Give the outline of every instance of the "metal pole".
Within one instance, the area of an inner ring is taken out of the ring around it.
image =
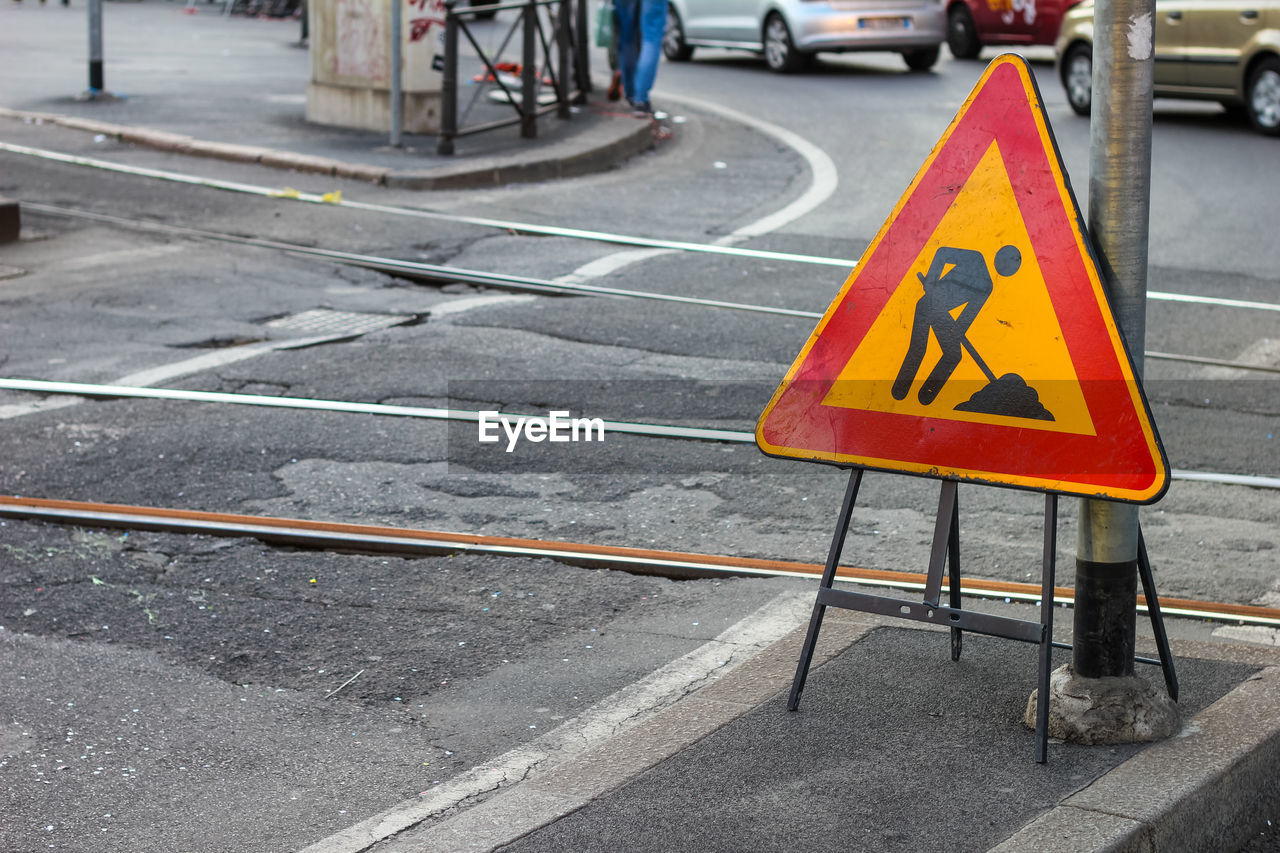
[[[402,146],[403,113],[402,72],[402,0],[390,0],[390,15],[391,19],[390,32],[391,43],[390,58],[390,144],[393,148]]]
[[[89,47],[89,66],[88,70],[89,80],[88,86],[91,95],[105,91],[103,64],[102,25],[102,0],[89,0],[88,7]]]
[[[556,29],[557,57],[558,72],[556,76],[558,105],[557,112],[558,118],[567,119],[571,117],[569,98],[570,86],[569,76],[570,70],[570,54],[572,21],[571,12],[571,0],[559,0]]]
[[[575,50],[575,69],[576,81],[579,94],[579,103],[586,103],[586,94],[591,91],[589,60],[588,25],[588,7],[587,0],[577,0],[575,12],[575,38],[574,42]]]
[[[1095,5],[1088,226],[1098,255],[1100,270],[1118,323],[1141,380],[1145,333],[1151,157],[1154,0],[1099,0]],[[1138,559],[1138,513],[1137,506],[1087,499],[1081,501],[1077,548],[1076,599],[1074,618],[1073,667],[1077,675],[1087,678],[1133,675]]]
[[[535,0],[529,0],[523,11],[523,49],[521,134],[522,138],[535,138],[537,134],[537,93],[536,88],[537,38],[537,20],[538,8]]]
[[[446,0],[444,63],[442,75],[442,87],[440,131],[437,147],[438,155],[454,155],[454,140],[457,130],[457,88],[458,22],[454,10],[455,0]]]

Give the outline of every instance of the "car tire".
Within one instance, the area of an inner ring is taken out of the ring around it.
[[[1092,51],[1089,45],[1082,43],[1073,44],[1064,54],[1061,64],[1061,77],[1069,105],[1077,115],[1086,116],[1090,115],[1092,94]]]
[[[668,5],[667,14],[662,43],[663,54],[669,61],[678,62],[688,61],[692,57],[694,49],[686,43],[683,27],[679,14],[673,6]]]
[[[903,58],[910,70],[920,72],[927,71],[935,65],[940,56],[940,47],[927,48],[907,51],[903,53]]]
[[[1245,93],[1245,106],[1250,122],[1257,131],[1267,136],[1280,136],[1280,58],[1270,56],[1259,62],[1249,75]]]
[[[955,3],[947,12],[947,41],[949,49],[953,56],[959,59],[976,59],[983,48],[971,13],[965,3]]]
[[[771,70],[778,73],[793,73],[802,69],[807,63],[807,57],[797,49],[786,23],[778,13],[771,13],[766,19],[763,30],[764,55],[766,63]]]

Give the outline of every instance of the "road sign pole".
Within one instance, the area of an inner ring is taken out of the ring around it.
[[[102,18],[102,0],[89,0],[88,7],[89,52],[88,73],[88,79],[89,95],[92,96],[105,91],[103,64]]]
[[[1095,10],[1088,225],[1116,320],[1141,380],[1147,280],[1152,115],[1154,0],[1096,0]],[[1087,678],[1133,675],[1138,561],[1138,518],[1136,506],[1086,499],[1081,501],[1077,549],[1076,604],[1074,618],[1073,667],[1077,675]]]
[[[402,57],[403,42],[402,29],[402,18],[403,14],[400,0],[390,0],[390,77],[389,86],[390,130],[389,145],[398,148],[402,146],[403,118],[404,101],[402,87],[403,62]]]

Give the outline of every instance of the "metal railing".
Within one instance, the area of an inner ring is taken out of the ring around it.
[[[483,5],[465,5],[469,0],[446,0],[441,117],[437,153],[452,156],[456,138],[519,124],[522,138],[536,138],[538,117],[553,110],[561,120],[571,118],[571,104],[583,101],[590,86],[586,38],[586,0],[570,0],[531,0]],[[464,35],[484,66],[480,82],[496,84],[503,100],[516,112],[514,117],[463,126],[480,95],[489,87],[481,84],[459,116],[459,31]],[[491,18],[502,10],[520,10],[520,15],[511,25],[499,47],[489,55],[479,44],[468,22]],[[498,67],[498,60],[518,30],[522,37],[519,87],[518,94]],[[549,91],[555,94],[549,99],[543,96]]]

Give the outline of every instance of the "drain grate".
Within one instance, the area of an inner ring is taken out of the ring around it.
[[[317,336],[356,336],[416,321],[418,315],[378,314],[341,311],[321,308],[310,310],[269,321],[265,325],[272,338],[312,337]]]

